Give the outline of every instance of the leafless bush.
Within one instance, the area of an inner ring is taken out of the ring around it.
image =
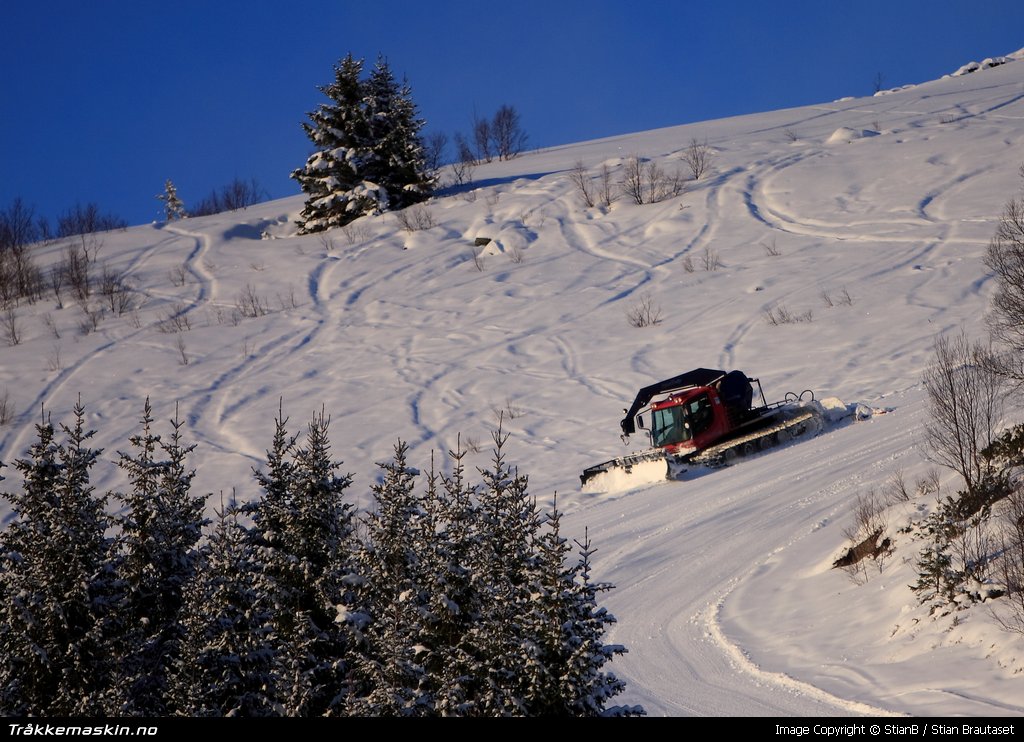
[[[294,286],[289,284],[287,293],[285,295],[278,292],[277,296],[279,304],[282,310],[298,308],[299,304],[295,292]]]
[[[183,335],[179,333],[176,337],[176,348],[178,352],[180,365],[185,366],[189,365],[189,359],[186,352],[186,346]]]
[[[708,272],[717,271],[722,265],[718,254],[709,247],[705,247],[701,256],[702,263],[704,270]]]
[[[868,580],[868,558],[872,560],[879,571],[883,570],[885,558],[891,551],[891,541],[883,537],[886,527],[884,516],[885,505],[882,499],[872,490],[865,494],[858,495],[854,503],[852,514],[852,523],[843,530],[844,536],[850,541],[851,545],[846,554],[836,561],[833,566],[844,569],[855,583],[860,584]]]
[[[488,119],[475,116],[472,122],[472,133],[476,149],[477,162],[485,162],[489,163],[493,158],[491,128],[491,124]]]
[[[265,263],[257,261],[252,261],[254,262],[250,262],[250,268],[257,272],[262,272],[265,268]]]
[[[461,134],[455,134],[456,153],[456,157],[451,166],[451,171],[453,179],[453,185],[459,186],[472,183],[476,159],[472,147],[466,138]]]
[[[765,312],[765,319],[770,325],[775,326],[799,323],[808,323],[813,321],[813,312],[809,309],[802,313],[795,313],[788,309],[782,302],[773,307],[769,307]]]
[[[647,160],[635,155],[628,158],[624,166],[624,172],[620,185],[624,194],[631,198],[635,204],[640,205],[659,202],[682,194],[685,189],[685,181],[679,172],[669,175],[652,160]]]
[[[252,284],[248,284],[239,294],[236,301],[236,307],[242,316],[248,318],[253,318],[266,315],[269,311],[265,300],[259,296]]]
[[[479,454],[484,451],[484,447],[474,438],[468,435],[461,438],[462,445],[466,451],[475,454]]]
[[[1005,611],[995,612],[996,618],[1005,629],[1024,634],[1024,491],[1017,489],[1006,498],[1005,510],[1001,513],[1000,553],[996,566],[996,572],[1006,591],[1007,605]]]
[[[1011,200],[1006,204],[995,233],[990,242],[986,253],[985,264],[996,276],[996,290],[988,320],[993,337],[1007,346],[1018,361],[1013,369],[1016,381],[1024,381],[1024,372],[1019,361],[1024,355],[1024,196]]]
[[[469,252],[473,265],[477,271],[482,272],[484,268],[483,257],[482,251],[479,252],[471,246]]]
[[[490,130],[495,150],[500,160],[511,160],[520,154],[525,146],[527,139],[527,135],[522,127],[519,113],[515,107],[506,104],[501,106],[495,114],[491,123]]]
[[[0,425],[6,425],[14,418],[14,407],[11,401],[8,389],[5,387],[3,391],[0,395]]]
[[[83,314],[83,318],[78,325],[82,335],[87,335],[98,330],[101,322],[105,315],[105,308],[101,305],[93,305],[86,301],[79,303]]]
[[[126,229],[128,225],[125,220],[112,214],[102,214],[96,203],[88,203],[84,205],[78,204],[57,218],[57,237],[62,238],[73,236],[91,235],[100,232]],[[98,250],[96,241],[92,241],[88,245]],[[90,260],[95,260],[95,254],[89,256],[87,247],[86,252]]]
[[[699,180],[709,169],[713,160],[713,153],[706,141],[702,143],[695,138],[691,140],[683,155],[683,159],[689,168],[692,174],[693,180]]]
[[[691,255],[686,255],[684,259],[682,264],[684,269],[687,273],[692,273],[696,270]]]
[[[784,132],[787,138],[791,142],[795,142],[799,140],[799,136],[792,128],[787,128]]]
[[[776,243],[776,239],[773,237],[770,242],[761,244],[768,256],[775,257],[780,256],[781,252]]]
[[[968,493],[973,494],[994,475],[992,461],[982,455],[982,451],[993,443],[998,434],[1007,393],[1006,381],[983,361],[989,350],[978,343],[972,344],[964,332],[952,337],[938,337],[934,344],[934,359],[925,372],[923,381],[929,403],[929,416],[923,431],[927,457],[933,462],[951,469],[962,477]]]
[[[425,204],[417,204],[395,212],[394,213],[396,219],[401,228],[408,232],[414,232],[432,228],[437,225],[432,212]]]
[[[119,316],[132,309],[134,301],[134,289],[124,273],[112,270],[108,266],[104,266],[100,282],[100,295],[105,298],[111,312]]]
[[[13,346],[20,344],[22,338],[22,334],[20,322],[13,304],[9,304],[0,315],[0,327],[2,327],[4,336],[8,345]]]
[[[192,217],[205,216],[228,211],[243,209],[261,202],[267,198],[267,192],[255,178],[246,181],[236,178],[230,183],[224,186],[219,190],[213,190],[208,196],[197,203],[190,213]]]
[[[582,161],[577,161],[569,173],[570,182],[574,185],[583,205],[588,208],[594,207],[596,202],[594,190],[594,185],[590,175],[586,167]]]
[[[44,324],[51,332],[56,339],[60,339],[61,335],[54,319],[48,312],[41,317]]]
[[[603,163],[598,174],[598,192],[599,202],[602,207],[607,209],[618,200],[621,190],[617,188],[614,181],[612,168],[607,163]]]
[[[917,482],[915,490],[915,497],[922,497],[933,496],[938,500],[941,490],[941,485],[939,473],[937,469],[931,468],[928,473]]]
[[[170,268],[169,275],[172,285],[177,287],[181,287],[185,285],[187,281],[189,273],[188,264],[184,263]]]
[[[519,245],[513,244],[507,253],[510,261],[515,264],[521,264],[524,260],[524,255]]]
[[[85,302],[91,294],[92,288],[92,281],[90,273],[90,262],[87,252],[76,244],[68,244],[65,249],[62,267],[68,284],[71,288],[74,295],[79,302]]]
[[[182,303],[176,303],[173,307],[161,316],[156,325],[158,331],[165,334],[173,334],[188,331],[192,329],[191,320],[188,313],[188,307]]]
[[[51,353],[47,360],[48,364],[48,369],[52,372],[60,371],[63,367],[61,355],[61,345],[58,343],[54,343],[51,350]]]
[[[662,310],[654,301],[653,297],[648,292],[640,297],[637,303],[628,309],[626,315],[630,325],[637,328],[642,328],[661,324],[662,320]]]
[[[371,234],[370,230],[367,225],[357,221],[353,221],[341,227],[341,231],[348,245],[352,246],[358,243],[366,241],[370,238]],[[333,249],[333,243],[329,246]]]
[[[47,275],[49,287],[53,294],[58,309],[63,308],[63,303],[62,290],[66,282],[66,273],[62,264],[56,264],[51,267]]]
[[[514,420],[525,415],[525,410],[512,402],[510,397],[507,396],[505,405],[504,407],[492,406],[492,412],[499,427],[504,420]]]
[[[436,179],[441,169],[445,159],[445,152],[448,142],[448,136],[443,132],[433,132],[424,138],[424,163],[427,173],[434,179]]]
[[[897,469],[889,478],[882,489],[882,493],[888,503],[895,504],[910,501],[911,497],[906,485],[903,469]]]

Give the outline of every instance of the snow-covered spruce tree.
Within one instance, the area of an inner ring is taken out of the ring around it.
[[[101,714],[115,659],[106,653],[102,636],[112,579],[107,566],[112,542],[104,535],[109,525],[104,496],[98,496],[90,484],[90,471],[100,453],[86,445],[93,432],[84,429],[84,409],[80,402],[74,409],[74,427],[61,426],[67,443],[56,443],[54,427],[47,421],[37,424],[37,441],[30,447],[27,459],[17,461],[13,467],[23,476],[22,491],[3,495],[11,504],[14,517],[0,538],[0,716],[68,716]]]
[[[163,194],[157,195],[157,199],[163,202],[166,220],[171,221],[186,218],[188,214],[182,201],[177,193],[176,187],[169,178],[165,184],[165,190]]]
[[[427,172],[424,149],[420,136],[424,122],[420,119],[408,83],[398,84],[384,59],[380,58],[367,81],[362,79],[364,62],[348,55],[334,66],[335,78],[331,84],[319,88],[330,101],[309,114],[310,122],[302,127],[316,148],[305,164],[291,174],[308,196],[298,223],[301,233],[313,233],[344,225],[365,214],[403,208],[429,197],[433,184]]]
[[[118,607],[119,631],[113,641],[116,653],[122,658],[116,714],[149,716],[164,715],[174,710],[165,704],[168,676],[178,656],[184,630],[180,622],[184,586],[195,574],[198,555],[197,546],[202,534],[206,496],[192,496],[190,489],[195,472],[187,467],[187,458],[195,446],[185,446],[181,439],[182,422],[175,412],[170,438],[165,442],[152,431],[152,408],[147,397],[141,421],[142,430],[130,439],[134,454],[121,453],[118,465],[128,475],[129,491],[115,495],[123,507],[117,571],[120,578],[122,594]]]
[[[367,515],[364,540],[359,553],[360,571],[363,576],[360,602],[368,607],[372,618],[363,633],[366,645],[355,667],[359,685],[358,696],[350,705],[349,712],[359,715],[388,716],[421,716],[433,713],[433,700],[423,661],[431,650],[428,637],[433,611],[431,603],[436,572],[433,558],[435,531],[432,516],[415,490],[416,471],[407,465],[407,444],[400,441],[395,445],[393,461],[379,465],[383,473],[382,481],[372,487],[374,510]]]
[[[197,576],[186,589],[182,621],[185,632],[179,657],[170,685],[171,704],[179,715],[197,717],[218,716],[247,717],[280,715],[281,710],[276,701],[275,652],[272,637],[272,615],[257,593],[258,565],[249,531],[239,522],[239,508],[233,502],[217,512],[216,526],[202,554]]]
[[[524,643],[534,641],[527,620],[532,594],[531,579],[537,568],[534,541],[541,520],[535,503],[528,493],[528,478],[507,466],[503,449],[508,437],[500,428],[493,434],[494,446],[490,468],[480,470],[483,482],[479,490],[479,521],[473,569],[483,584],[483,612],[473,633],[484,660],[481,667],[486,673],[478,695],[476,712],[485,715],[522,715],[530,713],[524,702],[525,689],[521,672],[524,661]]]
[[[358,585],[353,530],[353,510],[343,498],[352,476],[338,474],[340,463],[331,459],[328,435],[329,420],[322,411],[310,421],[305,446],[297,447],[297,438],[287,434],[287,420],[279,412],[272,449],[268,451],[266,472],[253,472],[265,495],[247,508],[254,522],[255,557],[260,567],[258,591],[265,599],[265,609],[271,613],[276,645],[279,702],[283,713],[299,717],[344,713],[349,699],[351,662],[365,615],[355,608],[353,586]]]
[[[431,580],[428,595],[428,617],[421,645],[427,649],[421,656],[429,695],[433,701],[434,714],[442,716],[474,715],[478,692],[485,674],[475,631],[483,613],[482,583],[473,567],[479,539],[479,507],[475,500],[476,489],[465,478],[464,451],[459,443],[456,451],[448,451],[454,465],[450,476],[438,476],[432,460],[422,504],[434,525],[435,535],[424,556]]]

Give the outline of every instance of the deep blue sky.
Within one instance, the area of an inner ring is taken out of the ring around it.
[[[1010,53],[1024,47],[1024,3],[1019,0],[851,0],[730,0],[726,2],[619,0],[518,0],[506,3],[454,0],[278,2],[223,0],[54,0],[44,3],[6,2],[0,29],[0,209],[19,196],[51,219],[77,202],[93,202],[135,224],[158,218],[163,181],[173,179],[187,205],[236,177],[258,179],[274,198],[299,193],[288,173],[303,163],[311,148],[299,125],[323,99],[316,88],[333,79],[332,64],[349,52],[370,62],[383,52],[397,75],[407,76],[428,130],[466,131],[474,111],[487,116],[505,102],[518,108],[532,148],[871,93],[878,72],[888,87],[934,79],[970,61]]]

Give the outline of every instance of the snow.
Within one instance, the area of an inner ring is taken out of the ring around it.
[[[980,260],[1006,201],[1018,192],[1024,137],[1024,67],[1017,52],[1004,64],[875,96],[694,124],[552,148],[475,168],[473,187],[454,188],[427,204],[435,226],[409,234],[387,213],[321,235],[295,236],[301,196],[241,211],[103,234],[100,261],[127,274],[143,298],[137,311],[118,317],[108,312],[95,332],[82,335],[83,311],[70,299],[17,307],[23,342],[0,349],[0,386],[18,415],[0,430],[0,458],[8,463],[26,452],[42,407],[63,422],[80,394],[106,457],[94,472],[100,489],[120,486],[113,453],[126,448],[148,395],[160,422],[181,411],[187,440],[197,442],[195,492],[231,493],[243,501],[259,492],[250,472],[263,461],[280,401],[295,431],[323,406],[331,417],[332,451],[354,475],[361,504],[399,436],[410,444],[409,462],[423,469],[460,444],[471,448],[467,464],[485,466],[497,421],[512,435],[505,453],[530,476],[531,492],[544,501],[557,492],[566,535],[595,541],[594,578],[618,586],[601,598],[618,619],[606,639],[630,650],[611,665],[628,684],[619,704],[642,703],[651,715],[1021,714],[1024,638],[1002,631],[985,605],[934,620],[914,600],[912,559],[920,544],[894,532],[896,554],[858,583],[830,565],[846,547],[853,501],[900,470],[911,484],[929,471],[918,435],[927,414],[920,379],[936,335],[962,328],[980,337],[993,283]],[[665,482],[581,492],[582,469],[649,444],[640,434],[625,449],[618,438],[621,413],[641,386],[701,366],[745,371],[760,378],[769,402],[810,388],[840,416],[821,434],[723,469]],[[607,208],[584,208],[568,176],[579,160],[595,175],[603,162],[618,176],[626,159],[637,154],[674,173],[693,138],[715,150],[711,171],[677,197],[639,207],[622,198]],[[663,311],[660,325],[633,328],[625,315],[646,294]],[[926,496],[887,513],[892,523],[921,518],[934,503]],[[270,310],[262,316],[240,317],[237,300],[251,288]],[[772,326],[764,312],[780,306],[811,321]],[[189,320],[187,332],[163,333],[157,327],[178,312]],[[60,259],[62,244],[41,247],[36,258],[45,265]],[[957,482],[944,472],[943,490],[953,492]]]

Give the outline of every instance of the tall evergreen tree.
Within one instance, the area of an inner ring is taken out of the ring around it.
[[[343,499],[352,476],[337,474],[341,464],[330,457],[329,420],[323,412],[312,417],[304,447],[297,447],[297,438],[288,435],[284,415],[278,415],[272,449],[268,451],[267,472],[255,471],[256,478],[264,491],[264,497],[250,507],[261,574],[260,592],[265,596],[278,642],[277,671],[280,677],[279,691],[282,708],[289,715],[304,716],[343,712],[350,696],[350,654],[365,617],[356,609],[352,586],[359,582],[354,554],[352,505]]]
[[[258,594],[258,566],[249,532],[239,521],[239,509],[233,502],[218,512],[215,530],[211,535],[196,578],[187,588],[182,623],[185,630],[180,656],[170,687],[174,707],[179,714],[189,716],[272,716],[282,713],[276,699],[275,654],[271,613]]]
[[[367,515],[365,534],[359,556],[362,580],[361,603],[370,607],[371,620],[363,633],[367,644],[356,667],[360,680],[359,696],[349,710],[360,715],[418,716],[432,713],[432,700],[423,660],[430,648],[425,643],[431,618],[430,596],[434,565],[431,554],[435,533],[432,519],[415,490],[416,471],[407,465],[407,445],[399,440],[392,461],[379,465],[384,473],[382,481],[372,487],[375,509]]]
[[[102,713],[114,659],[106,654],[102,635],[112,581],[107,568],[111,543],[105,532],[109,524],[104,497],[97,495],[90,483],[90,471],[101,452],[86,445],[93,432],[84,429],[84,408],[80,403],[74,408],[75,424],[70,428],[61,424],[67,443],[56,443],[53,425],[47,421],[37,425],[37,440],[30,448],[27,458],[14,463],[23,478],[22,492],[3,495],[11,504],[15,518],[0,536],[0,664],[0,715],[43,716],[95,715]]]
[[[121,624],[116,641],[124,657],[118,713],[136,715],[162,715],[171,711],[165,704],[167,680],[171,667],[177,658],[183,633],[180,618],[184,586],[194,575],[204,520],[205,496],[192,496],[190,489],[195,472],[187,467],[187,458],[195,446],[184,446],[181,437],[182,421],[175,415],[169,440],[164,441],[152,431],[152,408],[147,398],[144,407],[141,432],[130,439],[135,451],[133,455],[120,453],[119,467],[128,475],[130,490],[117,495],[122,504],[120,556],[117,569],[124,590],[118,611]]]
[[[311,123],[304,123],[303,128],[316,149],[303,166],[291,173],[308,197],[298,222],[301,233],[312,233],[343,225],[365,214],[400,208],[424,199],[430,195],[432,183],[426,172],[424,149],[419,134],[424,122],[419,118],[408,84],[398,85],[384,59],[379,60],[368,80],[362,80],[364,62],[348,55],[334,66],[335,80],[319,89],[329,100],[308,115]]]

